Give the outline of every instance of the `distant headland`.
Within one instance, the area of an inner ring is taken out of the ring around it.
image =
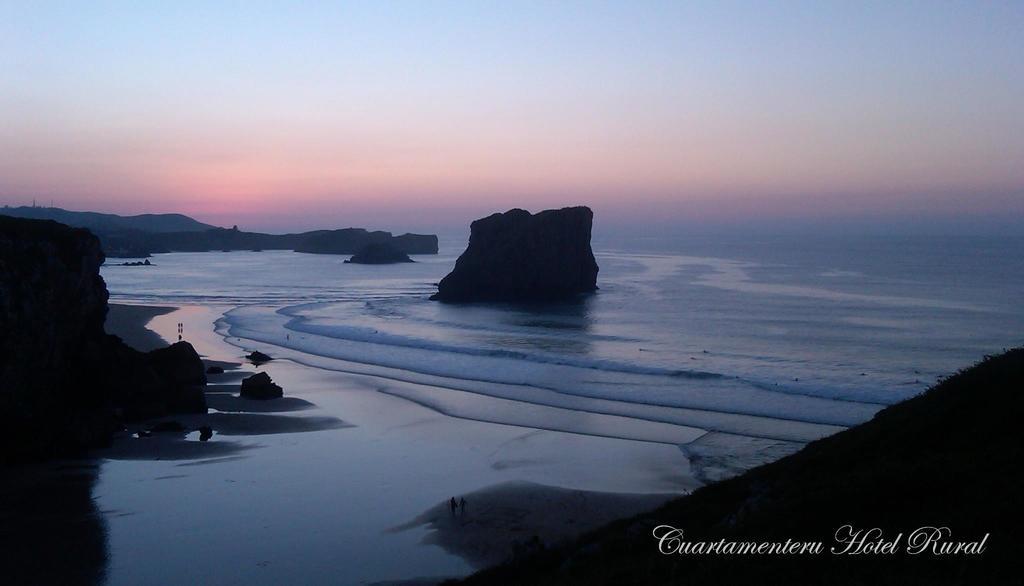
[[[129,216],[91,212],[72,211],[54,207],[21,206],[0,208],[0,215],[31,219],[53,220],[74,227],[87,228],[99,238],[106,256],[118,258],[144,258],[156,253],[249,250],[293,250],[299,252],[325,254],[354,254],[370,244],[387,244],[403,254],[438,254],[438,240],[436,235],[411,234],[394,235],[385,231],[370,231],[360,228],[349,228],[285,234],[269,234],[212,226],[181,214],[149,214]]]

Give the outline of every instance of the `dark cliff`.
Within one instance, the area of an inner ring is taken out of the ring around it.
[[[438,238],[436,235],[431,235],[407,233],[392,237],[391,243],[395,248],[404,253],[409,254],[437,254],[439,249]]]
[[[1019,429],[1024,409],[1024,349],[1015,349],[959,372],[919,396],[880,411],[871,421],[813,443],[791,456],[751,470],[741,476],[706,486],[647,514],[614,523],[579,539],[474,575],[461,583],[558,585],[677,584],[697,585],[756,584],[1019,584],[1024,571],[1024,541],[1020,529],[1024,513],[1019,501],[1024,491],[1024,437]],[[660,554],[652,531],[661,524],[682,529],[687,542],[820,541],[825,545],[822,555]],[[832,555],[835,533],[847,523],[864,530],[880,528],[888,541],[903,533],[900,547],[892,554]],[[982,555],[920,553],[912,556],[905,551],[912,531],[927,526],[950,528],[943,543],[977,541],[990,534]]]
[[[590,245],[593,215],[588,207],[572,207],[531,214],[521,208],[495,214],[472,222],[469,245],[457,261],[453,271],[439,283],[438,292],[431,299],[454,302],[484,301],[538,302],[563,300],[595,290],[598,267]]]
[[[124,345],[119,339],[104,332],[108,293],[98,270],[104,259],[98,239],[85,229],[74,229],[52,221],[29,220],[0,216],[0,427],[8,438],[0,444],[0,462],[22,461],[70,453],[86,447],[103,444],[118,427],[122,417],[137,418],[181,410],[206,410],[201,386],[185,385],[154,368],[154,360],[170,369],[194,368],[199,356],[176,351],[174,360],[161,360],[164,355],[146,355]]]
[[[107,309],[107,291],[98,271],[104,259],[97,237],[83,229],[71,229],[51,221],[34,221],[0,217],[0,385],[0,426],[8,438],[0,448],[13,460],[41,455],[61,442],[80,438],[87,443],[107,433],[112,422],[103,399],[82,388],[80,373],[90,367],[90,359],[100,353],[105,337],[103,326]]]
[[[393,236],[390,232],[374,231],[352,228],[347,229],[311,232],[298,235],[298,241],[293,250],[300,252],[326,254],[355,254],[367,246],[380,244],[387,245],[404,254],[436,254],[438,250],[438,241],[435,235],[404,234],[399,236]]]

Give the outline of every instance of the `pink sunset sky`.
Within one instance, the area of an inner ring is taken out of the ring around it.
[[[456,225],[496,210],[589,204],[604,221],[721,222],[886,219],[957,221],[958,217],[1024,221],[1024,5],[1017,3],[679,3],[675,2],[441,3],[109,3],[51,4],[45,2],[0,4],[0,204],[51,203],[69,209],[122,213],[181,212],[211,223],[277,231],[358,225],[370,227]]]

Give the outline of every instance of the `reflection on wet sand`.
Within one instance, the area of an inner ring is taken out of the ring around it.
[[[283,397],[270,401],[264,401],[248,399],[226,392],[207,392],[206,398],[208,407],[220,412],[273,413],[289,412],[309,409],[315,407],[314,403],[295,397]],[[234,392],[237,393],[238,386],[234,385]]]
[[[95,452],[98,456],[112,460],[192,460],[218,458],[236,455],[256,446],[227,441],[215,441],[203,442],[186,440],[181,434],[155,434],[151,437],[122,437],[117,439],[111,447]]]
[[[105,577],[108,552],[106,526],[103,516],[92,499],[92,489],[97,477],[100,465],[96,460],[83,459],[5,470],[0,474],[0,565],[3,569],[3,584],[31,584],[91,585],[101,583]]]

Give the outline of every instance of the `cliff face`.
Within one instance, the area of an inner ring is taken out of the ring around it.
[[[399,236],[393,236],[390,232],[365,230],[356,228],[345,229],[313,232],[296,235],[298,240],[293,249],[298,252],[325,254],[355,254],[365,247],[372,245],[388,245],[404,254],[436,254],[438,250],[438,241],[435,235],[404,234]]]
[[[107,291],[98,270],[104,259],[97,237],[83,229],[72,229],[52,221],[34,221],[0,217],[0,381],[0,425],[10,439],[0,450],[6,449],[12,458],[30,457],[55,445],[59,436],[80,437],[87,440],[103,435],[110,421],[102,399],[82,388],[80,374],[101,351],[105,337],[103,326],[107,309]]]
[[[117,428],[121,417],[138,418],[171,412],[205,410],[205,399],[196,379],[184,385],[166,372],[203,367],[197,354],[179,349],[169,361],[159,350],[148,355],[135,351],[104,331],[108,293],[98,270],[104,259],[98,239],[87,230],[70,228],[52,221],[27,220],[0,216],[0,428],[8,439],[0,444],[0,462],[22,461],[67,453],[104,443]]]
[[[460,256],[453,271],[440,282],[438,292],[432,299],[455,302],[478,301],[516,301],[531,302],[563,300],[597,289],[596,280],[598,269],[590,244],[593,214],[588,207],[573,207],[530,214],[526,210],[515,209],[473,221],[468,249]]]
[[[439,249],[438,238],[436,235],[431,235],[407,233],[392,237],[392,243],[395,248],[406,254],[437,254]]]

